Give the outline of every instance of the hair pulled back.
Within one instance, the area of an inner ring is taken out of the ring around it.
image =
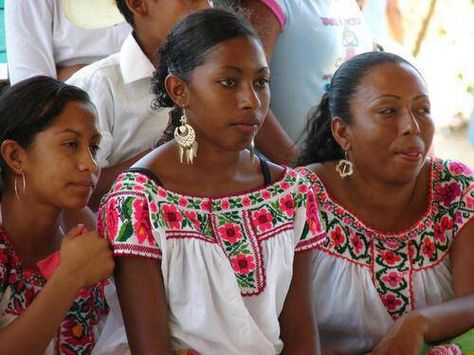
[[[192,12],[175,25],[158,51],[157,55],[158,61],[154,75],[152,90],[156,97],[153,103],[155,109],[174,107],[171,113],[171,127],[179,126],[179,119],[181,115],[181,109],[175,105],[165,88],[165,80],[170,73],[189,83],[193,69],[204,63],[207,57],[219,44],[237,37],[248,37],[260,40],[252,27],[244,18],[233,12],[219,8],[211,8]]]
[[[346,124],[351,124],[352,120],[352,115],[350,107],[352,99],[356,96],[360,83],[367,73],[375,67],[385,63],[406,64],[417,70],[412,64],[399,56],[388,52],[369,52],[357,55],[345,62],[336,70],[331,80],[329,92],[324,94],[319,105],[309,113],[308,118],[305,137],[300,156],[298,160],[298,165],[307,165],[313,163],[320,163],[340,159],[344,157],[344,152],[334,138],[331,129],[331,122],[333,117],[340,117]]]
[[[82,102],[87,104],[93,106],[87,93],[77,87],[69,85],[57,80],[44,76],[38,76],[20,82],[6,90],[0,97],[0,144],[7,140],[14,140],[24,148],[28,148],[31,144],[37,134],[50,126],[54,121],[56,117],[62,113],[67,103],[74,101]],[[8,171],[6,163],[0,154],[0,162],[1,176],[3,179]]]

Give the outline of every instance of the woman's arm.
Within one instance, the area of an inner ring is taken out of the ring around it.
[[[0,331],[0,354],[42,354],[57,332],[60,324],[73,303],[74,299],[82,288],[92,285],[110,276],[114,265],[111,252],[107,242],[101,238],[94,232],[82,235],[83,226],[79,226],[72,229],[63,240],[60,252],[61,258],[60,264],[44,287],[28,308],[10,324]]]
[[[306,251],[295,254],[292,280],[280,318],[282,338],[284,342],[284,347],[283,354],[287,355],[312,354],[320,354],[319,338],[314,311],[314,305],[312,293],[312,287],[313,283],[312,276],[312,269],[313,251]]]
[[[298,152],[293,141],[284,130],[271,110],[266,117],[263,125],[256,137],[256,146],[263,154],[276,163],[288,165],[292,166],[296,160]],[[260,37],[264,46],[264,50],[268,61],[270,63],[273,50],[281,30],[281,25],[276,16],[267,5],[258,0],[243,0],[241,6],[250,11],[250,20]]]
[[[162,355],[171,354],[170,338],[168,324],[168,310],[160,266],[160,262],[142,257],[123,256],[116,259],[115,281],[131,353],[135,355],[147,354],[146,355],[158,354]]]

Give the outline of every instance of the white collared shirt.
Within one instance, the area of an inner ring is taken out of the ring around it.
[[[151,80],[154,70],[154,66],[142,51],[131,33],[123,43],[120,52],[98,61],[83,68],[74,74],[67,82],[83,89],[89,94],[98,111],[98,125],[102,138],[97,158],[99,165],[103,167],[113,166],[124,161],[145,150],[154,146],[161,136],[168,123],[168,110],[154,111],[151,106],[154,96],[151,91]]]
[[[65,17],[59,0],[5,0],[5,21],[7,56],[10,79],[12,84],[36,75],[46,75],[57,79],[56,66],[69,66],[79,64],[88,64],[118,51],[123,41],[130,32],[130,26],[126,23],[104,29],[94,30],[83,29],[74,25]]]

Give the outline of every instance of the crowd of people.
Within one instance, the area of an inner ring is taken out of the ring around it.
[[[180,0],[47,0],[6,0],[7,29],[11,86],[0,97],[0,151],[1,191],[0,258],[0,351],[9,354],[250,354],[371,354],[378,355],[457,354],[474,350],[474,172],[461,162],[442,160],[429,154],[434,132],[429,96],[423,76],[409,60],[377,49],[355,0],[246,0],[236,1]],[[113,49],[100,43],[119,43]]]

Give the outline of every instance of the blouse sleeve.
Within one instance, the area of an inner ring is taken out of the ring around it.
[[[473,220],[474,216],[474,172],[467,166],[459,162],[452,161],[447,163],[449,172],[445,175],[451,175],[451,182],[445,182],[441,184],[440,191],[440,203],[447,205],[452,198],[451,205],[455,205],[454,202],[458,193],[459,202],[457,205],[456,211],[454,214],[454,222],[455,230],[454,237],[460,232],[463,227]]]
[[[99,221],[98,225],[99,233],[110,241],[115,256],[138,256],[145,257],[157,260],[161,259],[161,251],[157,237],[157,233],[153,233],[152,225],[150,219],[150,212],[145,183],[141,181],[134,180],[135,173],[125,173],[120,176],[109,194],[101,206],[99,212]]]
[[[296,210],[295,219],[295,232],[298,237],[298,241],[295,250],[298,252],[314,248],[325,241],[326,237],[325,233],[323,231],[319,216],[317,203],[313,191],[310,187],[309,181],[303,180],[299,185],[299,187],[295,199]]]

